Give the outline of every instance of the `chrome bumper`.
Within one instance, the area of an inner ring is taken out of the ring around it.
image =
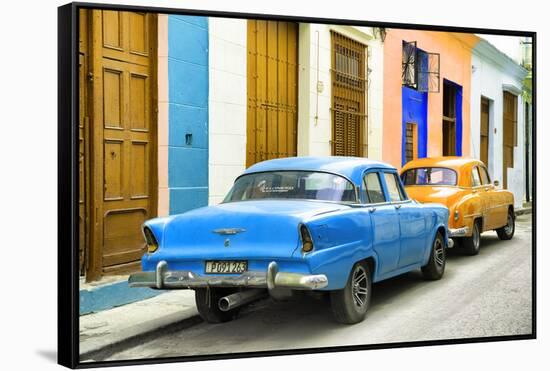
[[[453,238],[456,237],[465,237],[470,235],[470,228],[468,227],[463,227],[461,228],[451,229],[450,227],[449,232],[449,237]]]
[[[188,289],[210,287],[236,287],[267,288],[271,290],[275,288],[281,288],[303,290],[312,290],[324,288],[329,284],[326,275],[306,275],[297,273],[279,272],[278,267],[276,262],[271,262],[266,272],[248,271],[238,275],[214,276],[199,275],[190,271],[169,271],[167,261],[161,261],[157,264],[156,271],[141,272],[130,275],[128,282],[130,287],[148,287],[160,289]]]

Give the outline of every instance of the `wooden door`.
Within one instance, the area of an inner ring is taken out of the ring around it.
[[[332,53],[332,154],[338,156],[361,156],[368,154],[367,144],[363,137],[366,130],[365,110],[366,104],[366,82],[365,78],[366,64],[366,45],[365,45],[333,31],[331,33]]]
[[[88,14],[91,37],[88,80],[91,87],[91,126],[90,130],[92,159],[88,179],[91,193],[90,212],[90,258],[87,279],[95,279],[104,274],[129,272],[139,269],[139,260],[145,251],[145,245],[141,232],[141,223],[156,215],[156,96],[156,19],[153,14],[99,10],[93,10]]]
[[[483,96],[481,99],[481,106],[480,129],[480,159],[487,167],[488,163],[489,143],[489,100]]]
[[[405,152],[405,156],[406,162],[408,162],[418,158],[418,135],[417,124],[413,123],[406,123],[406,135]]]
[[[247,47],[248,51],[247,64],[247,150],[246,163],[247,167],[257,162],[273,158],[297,156],[297,82],[298,52],[297,41],[298,25],[294,23],[271,21],[248,20]]]
[[[456,88],[452,85],[444,81],[443,100],[443,110],[442,133],[442,156],[456,156]]]
[[[89,126],[88,99],[88,59],[89,55],[88,50],[88,34],[87,30],[88,20],[86,11],[81,11],[79,21],[79,119],[78,123],[79,131],[79,231],[79,271],[80,275],[85,275],[86,269],[88,252],[89,210]]]
[[[507,169],[514,167],[514,147],[517,146],[517,96],[511,93],[505,91],[503,94],[503,187],[507,189]]]

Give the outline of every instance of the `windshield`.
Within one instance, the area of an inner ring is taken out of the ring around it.
[[[453,186],[457,184],[457,176],[454,170],[447,168],[437,168],[422,168],[410,169],[404,172],[401,177],[405,186],[416,185],[449,185]]]
[[[300,199],[319,200],[339,202],[356,202],[356,196],[354,187],[352,183],[343,177],[336,175],[327,173],[306,171],[275,171],[271,172],[254,173],[242,176],[236,180],[234,185],[224,200],[224,202],[228,202],[263,199]]]

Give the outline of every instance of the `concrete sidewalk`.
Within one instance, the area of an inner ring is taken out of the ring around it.
[[[165,328],[169,331],[171,325],[178,324],[178,328],[200,322],[196,308],[193,290],[172,290],[163,293],[155,297],[110,309],[80,316],[80,355],[82,359],[93,359],[95,353],[104,352],[148,334]]]

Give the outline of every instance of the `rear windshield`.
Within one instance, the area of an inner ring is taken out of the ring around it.
[[[320,200],[340,202],[356,202],[355,188],[351,182],[345,178],[334,174],[306,171],[275,171],[269,172],[255,173],[244,175],[237,179],[234,185],[224,200],[224,202],[240,201],[262,199],[301,199]]]
[[[401,176],[403,182],[405,186],[416,185],[449,185],[453,186],[457,184],[457,175],[455,171],[449,168],[433,167],[421,168],[410,169],[404,172]]]

